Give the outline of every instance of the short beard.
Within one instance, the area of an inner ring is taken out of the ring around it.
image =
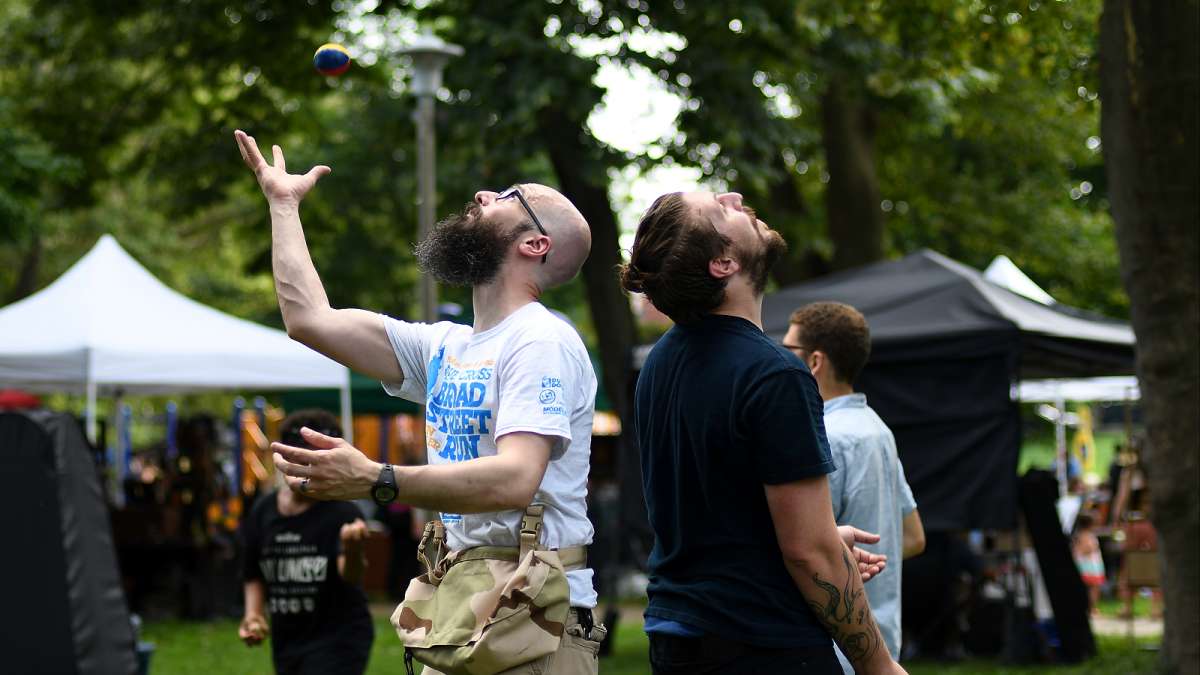
[[[755,253],[743,255],[745,271],[750,279],[752,287],[756,295],[761,295],[765,290],[771,270],[781,260],[788,250],[788,245],[781,235],[775,230],[767,229],[762,238],[762,249]]]
[[[413,248],[419,270],[432,276],[440,283],[453,286],[476,286],[489,284],[498,275],[510,247],[524,229],[520,226],[506,233],[492,223],[482,219],[479,205],[471,201],[459,213],[449,216],[437,223],[427,237]]]

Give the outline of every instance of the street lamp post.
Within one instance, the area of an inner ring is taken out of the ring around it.
[[[400,52],[410,56],[412,60],[411,90],[419,101],[414,114],[416,125],[418,194],[418,239],[423,240],[429,235],[434,223],[436,203],[435,154],[435,130],[434,123],[435,97],[442,84],[443,69],[450,58],[463,55],[462,47],[447,43],[428,32],[419,36]],[[420,289],[422,320],[428,323],[437,321],[437,292],[435,282],[428,274],[420,276]]]

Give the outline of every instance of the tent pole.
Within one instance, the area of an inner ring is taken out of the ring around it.
[[[1055,404],[1058,409],[1058,413],[1055,423],[1055,433],[1057,477],[1060,497],[1067,495],[1068,471],[1067,462],[1068,460],[1065,435],[1066,429],[1066,413],[1065,400],[1060,396],[1056,398]]]
[[[340,401],[341,419],[343,430],[343,436],[348,443],[354,444],[353,423],[353,416],[351,404],[351,373],[348,368],[346,371],[346,377],[340,392]]]
[[[86,380],[85,386],[86,396],[86,432],[88,440],[94,448],[98,442],[98,434],[97,415],[96,411],[97,405],[97,384],[88,373]]]

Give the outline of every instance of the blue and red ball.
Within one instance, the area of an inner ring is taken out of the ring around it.
[[[320,46],[315,53],[313,62],[317,71],[326,76],[338,76],[345,72],[350,66],[351,58],[345,47],[336,43],[327,43]]]

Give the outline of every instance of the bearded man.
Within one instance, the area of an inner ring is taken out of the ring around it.
[[[534,184],[517,185],[501,192],[479,191],[461,213],[442,220],[415,250],[421,271],[445,283],[472,287],[474,325],[410,323],[365,310],[332,308],[306,248],[298,204],[330,167],[317,166],[301,176],[287,173],[282,149],[273,145],[273,165],[266,162],[253,138],[238,130],[235,136],[245,162],[253,170],[271,209],[273,271],[280,308],[289,336],[352,369],[381,381],[388,393],[426,405],[427,466],[392,466],[375,462],[343,440],[305,429],[302,435],[318,452],[274,443],[276,465],[294,488],[315,499],[372,498],[381,505],[396,500],[440,513],[450,551],[519,545],[523,513],[534,502],[543,508],[539,544],[545,549],[579,552],[577,564],[564,563],[570,602],[558,650],[505,673],[596,673],[596,654],[605,631],[591,621],[597,595],[581,549],[592,541],[593,528],[585,513],[596,377],[578,332],[537,302],[542,292],[573,279],[591,250],[589,225],[571,202],[552,188]]]

